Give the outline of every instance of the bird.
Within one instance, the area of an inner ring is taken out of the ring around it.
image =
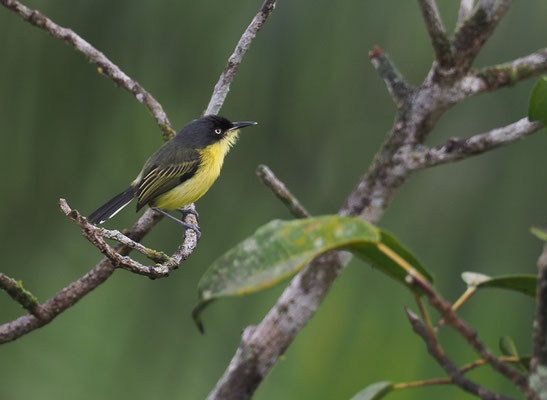
[[[140,172],[129,187],[101,206],[88,216],[88,221],[94,224],[101,224],[118,213],[135,198],[137,199],[136,210],[138,211],[147,204],[152,208],[179,223],[187,229],[193,229],[199,237],[201,233],[198,227],[182,221],[187,213],[197,213],[184,207],[196,201],[206,193],[219,176],[227,153],[237,140],[240,128],[257,125],[254,121],[233,122],[219,115],[209,115],[190,121],[170,140],[165,143],[148,158]],[[172,210],[179,210],[184,214],[181,221],[168,213]]]

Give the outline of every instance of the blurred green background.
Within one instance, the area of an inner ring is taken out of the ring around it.
[[[200,276],[215,258],[271,219],[292,217],[254,175],[258,163],[268,164],[314,215],[336,212],[365,170],[392,124],[395,109],[382,81],[368,61],[367,53],[376,43],[387,51],[411,84],[420,85],[434,57],[416,2],[403,0],[349,1],[299,1],[280,1],[243,62],[221,114],[235,120],[259,120],[260,126],[243,132],[239,143],[227,158],[221,178],[197,205],[203,236],[196,251],[170,278],[153,281],[122,270],[47,326],[0,347],[0,399],[202,399],[208,394],[232,358],[244,326],[258,323],[277,298],[285,285],[247,297],[217,302],[204,312],[207,334],[200,336],[190,317]],[[128,93],[97,73],[82,55],[2,7],[0,13],[0,175],[3,187],[0,203],[0,240],[2,244],[2,271],[19,280],[43,301],[90,270],[101,257],[57,207],[59,196],[86,215],[130,183],[148,156],[162,143],[160,132],[147,110]],[[417,173],[398,193],[379,225],[394,232],[436,275],[436,284],[447,299],[455,300],[464,289],[459,273],[468,269],[488,274],[533,273],[541,244],[528,233],[530,225],[546,223],[545,133],[537,133],[524,141],[466,161]],[[230,53],[262,0],[200,1],[30,1],[26,3],[80,34],[151,92],[162,104],[176,128],[201,114]],[[403,311],[403,304],[415,309],[413,298],[403,287],[356,260],[342,274],[321,307],[257,391],[256,399],[347,399],[368,384],[381,380],[406,381],[443,376],[443,372],[427,354],[422,341],[412,333]],[[470,99],[445,114],[428,141],[437,145],[451,136],[465,137],[512,122],[525,116],[532,81]],[[499,335],[512,335],[522,353],[530,353],[534,301],[519,294],[485,290],[462,308],[462,316],[478,329],[485,343],[496,350]],[[545,47],[547,1],[529,0],[514,3],[475,63],[478,67],[503,62]],[[178,226],[164,220],[144,241],[149,246],[171,253],[182,239]],[[389,399],[466,399],[472,397],[453,387],[434,387],[395,392]],[[476,355],[448,328],[439,336],[449,353],[460,365],[476,359]],[[518,396],[512,385],[486,367],[470,374],[489,388]],[[5,294],[0,293],[0,322],[11,321],[24,311]],[[453,30],[459,1],[438,1],[446,25]],[[138,218],[129,206],[106,226],[120,229],[131,225]]]

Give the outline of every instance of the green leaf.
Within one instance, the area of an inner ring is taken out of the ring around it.
[[[541,240],[546,241],[547,241],[547,230],[539,228],[540,227],[532,227],[530,230],[532,234],[533,234],[538,238]]]
[[[387,393],[391,392],[393,388],[393,383],[386,381],[382,381],[384,382],[379,382],[372,384],[368,386],[364,389],[351,398],[351,400],[378,400],[384,397]]]
[[[537,82],[533,89],[529,103],[528,117],[532,121],[536,120],[543,122],[547,131],[547,76],[542,76]]]
[[[466,272],[462,274],[462,278],[469,286],[473,286],[479,288],[498,288],[514,290],[535,298],[536,292],[537,277],[534,275],[508,275],[496,277],[491,277],[482,274],[471,272]]]
[[[208,303],[216,298],[228,296],[238,296],[258,291],[272,286],[296,273],[308,262],[319,255],[329,250],[346,246],[356,243],[377,243],[381,237],[378,228],[363,220],[351,217],[326,216],[286,221],[274,220],[258,229],[254,235],[237,245],[215,261],[202,277],[198,285],[199,302],[193,313],[195,321],[200,326],[199,314]]]
[[[499,338],[499,347],[502,354],[506,356],[517,357],[519,357],[515,344],[513,340],[510,336],[503,336]]]
[[[348,246],[347,249],[357,256],[363,259],[406,285],[405,279],[408,273],[397,261],[391,258],[376,245],[357,244],[353,246]],[[433,282],[433,277],[409,251],[399,243],[393,235],[386,231],[380,229],[380,243],[383,244],[409,264],[429,281]]]
[[[392,235],[358,218],[335,216],[324,216],[288,221],[273,221],[258,229],[254,235],[240,243],[215,261],[203,276],[198,285],[198,304],[193,312],[193,317],[200,330],[204,330],[200,318],[201,311],[212,301],[221,297],[243,295],[268,288],[293,275],[314,258],[327,251],[335,249],[349,250],[400,281],[404,283],[410,269],[420,274],[426,279],[432,281],[431,276],[409,251],[402,246]]]

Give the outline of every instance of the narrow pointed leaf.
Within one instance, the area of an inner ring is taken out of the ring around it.
[[[537,82],[533,89],[529,103],[529,107],[528,114],[529,119],[533,121],[535,120],[543,122],[547,131],[547,76],[542,76]]]
[[[382,381],[384,382],[379,382],[372,384],[368,386],[364,389],[351,398],[351,400],[378,400],[382,398],[387,394],[392,391],[393,387],[393,383],[386,381]]]
[[[502,354],[506,356],[519,357],[517,349],[515,344],[513,340],[510,336],[502,336],[499,340],[499,348]]]
[[[546,241],[547,241],[547,230],[536,227],[532,227],[531,229],[531,233],[541,240]]]
[[[473,286],[479,289],[486,288],[498,288],[514,290],[535,298],[537,279],[535,275],[510,275],[494,277],[488,277],[487,275],[471,272],[466,272],[462,274],[462,278],[469,286]],[[473,276],[477,279],[475,281],[471,280]]]

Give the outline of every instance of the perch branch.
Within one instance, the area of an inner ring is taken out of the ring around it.
[[[271,189],[274,194],[283,202],[294,216],[298,218],[306,218],[312,216],[299,201],[275,175],[267,165],[259,165],[256,172],[262,183]]]
[[[185,238],[183,242],[171,257],[166,256],[145,247],[125,236],[120,234],[110,235],[117,237],[122,236],[120,242],[129,248],[138,250],[148,257],[154,260],[165,259],[164,263],[151,266],[146,266],[134,260],[127,256],[121,255],[104,241],[103,236],[105,230],[97,227],[89,223],[77,210],[71,209],[66,200],[60,198],[59,205],[63,213],[80,226],[82,230],[82,235],[87,239],[105,255],[116,268],[122,268],[130,271],[134,273],[147,276],[152,279],[165,277],[169,276],[171,271],[178,268],[179,264],[186,259],[193,251],[197,245],[197,235],[195,231],[191,229],[186,229]]]
[[[434,336],[430,336],[427,328],[419,318],[409,310],[405,309],[409,321],[415,333],[422,338],[426,345],[428,351],[443,369],[447,372],[451,379],[451,381],[466,391],[474,394],[485,400],[515,400],[510,397],[505,396],[501,394],[494,393],[463,376],[463,371],[459,369],[453,361],[443,352],[437,351],[440,347]]]
[[[43,319],[42,308],[37,299],[34,295],[23,287],[21,281],[17,281],[0,272],[0,288],[6,291],[9,296],[38,319]]]
[[[263,4],[241,37],[233,53],[228,60],[224,70],[215,86],[209,103],[203,115],[216,114],[218,113],[230,89],[230,86],[238,69],[243,57],[249,48],[253,40],[264,23],[272,12],[276,5],[277,0],[265,0]]]
[[[91,291],[108,279],[114,271],[116,269],[106,257],[91,270],[82,277],[69,285],[45,302],[41,307],[41,313],[42,318],[38,318],[32,314],[28,314],[20,317],[13,321],[0,325],[0,343],[12,341],[32,331],[45,325],[50,322],[61,313],[78,302],[82,298]],[[129,231],[127,236],[136,241],[140,241],[152,228],[161,218],[153,210],[147,210],[139,220]],[[122,255],[127,255],[131,249],[121,245],[117,251]]]
[[[170,138],[174,133],[168,120],[159,103],[138,84],[122,72],[101,53],[69,29],[60,27],[41,13],[32,10],[14,0],[0,0],[1,4],[11,9],[29,22],[49,32],[55,37],[67,41],[94,61],[91,57],[96,55],[99,71],[112,78],[117,83],[134,93],[137,99],[148,107],[158,122],[166,139]],[[105,258],[98,263],[94,268],[78,280],[72,283],[47,301],[42,305],[40,314],[44,318],[38,318],[30,313],[13,321],[0,325],[0,343],[12,341],[48,323],[65,310],[73,305],[92,290],[108,279],[115,269],[109,259]],[[162,215],[149,208],[138,220],[130,230],[127,236],[136,242],[140,241],[146,234],[150,232],[158,221],[162,219]],[[185,258],[191,246],[192,235],[188,235],[172,257],[172,259]],[[116,250],[120,256],[125,256],[132,250],[126,246],[120,246]],[[227,92],[215,101],[215,106],[217,113],[227,96]],[[189,213],[185,219],[187,223],[196,225],[197,221],[194,215]],[[271,4],[272,9],[275,3],[266,1],[264,5]],[[81,50],[72,41],[84,46]],[[235,69],[231,74],[232,80],[235,73]],[[250,42],[245,48],[249,48]],[[89,54],[85,52],[89,50]]]
[[[46,31],[54,37],[66,42],[85,55],[89,60],[97,66],[98,72],[110,78],[118,85],[124,88],[133,94],[138,101],[146,106],[156,120],[160,128],[165,139],[171,138],[175,133],[167,116],[159,102],[137,82],[128,76],[122,71],[103,54],[69,28],[63,27],[58,25],[39,11],[31,9],[15,0],[0,0],[1,4],[15,12],[26,21],[37,27]]]
[[[435,52],[436,58],[442,68],[448,68],[452,65],[453,61],[452,47],[441,18],[435,0],[418,0],[418,3]]]

